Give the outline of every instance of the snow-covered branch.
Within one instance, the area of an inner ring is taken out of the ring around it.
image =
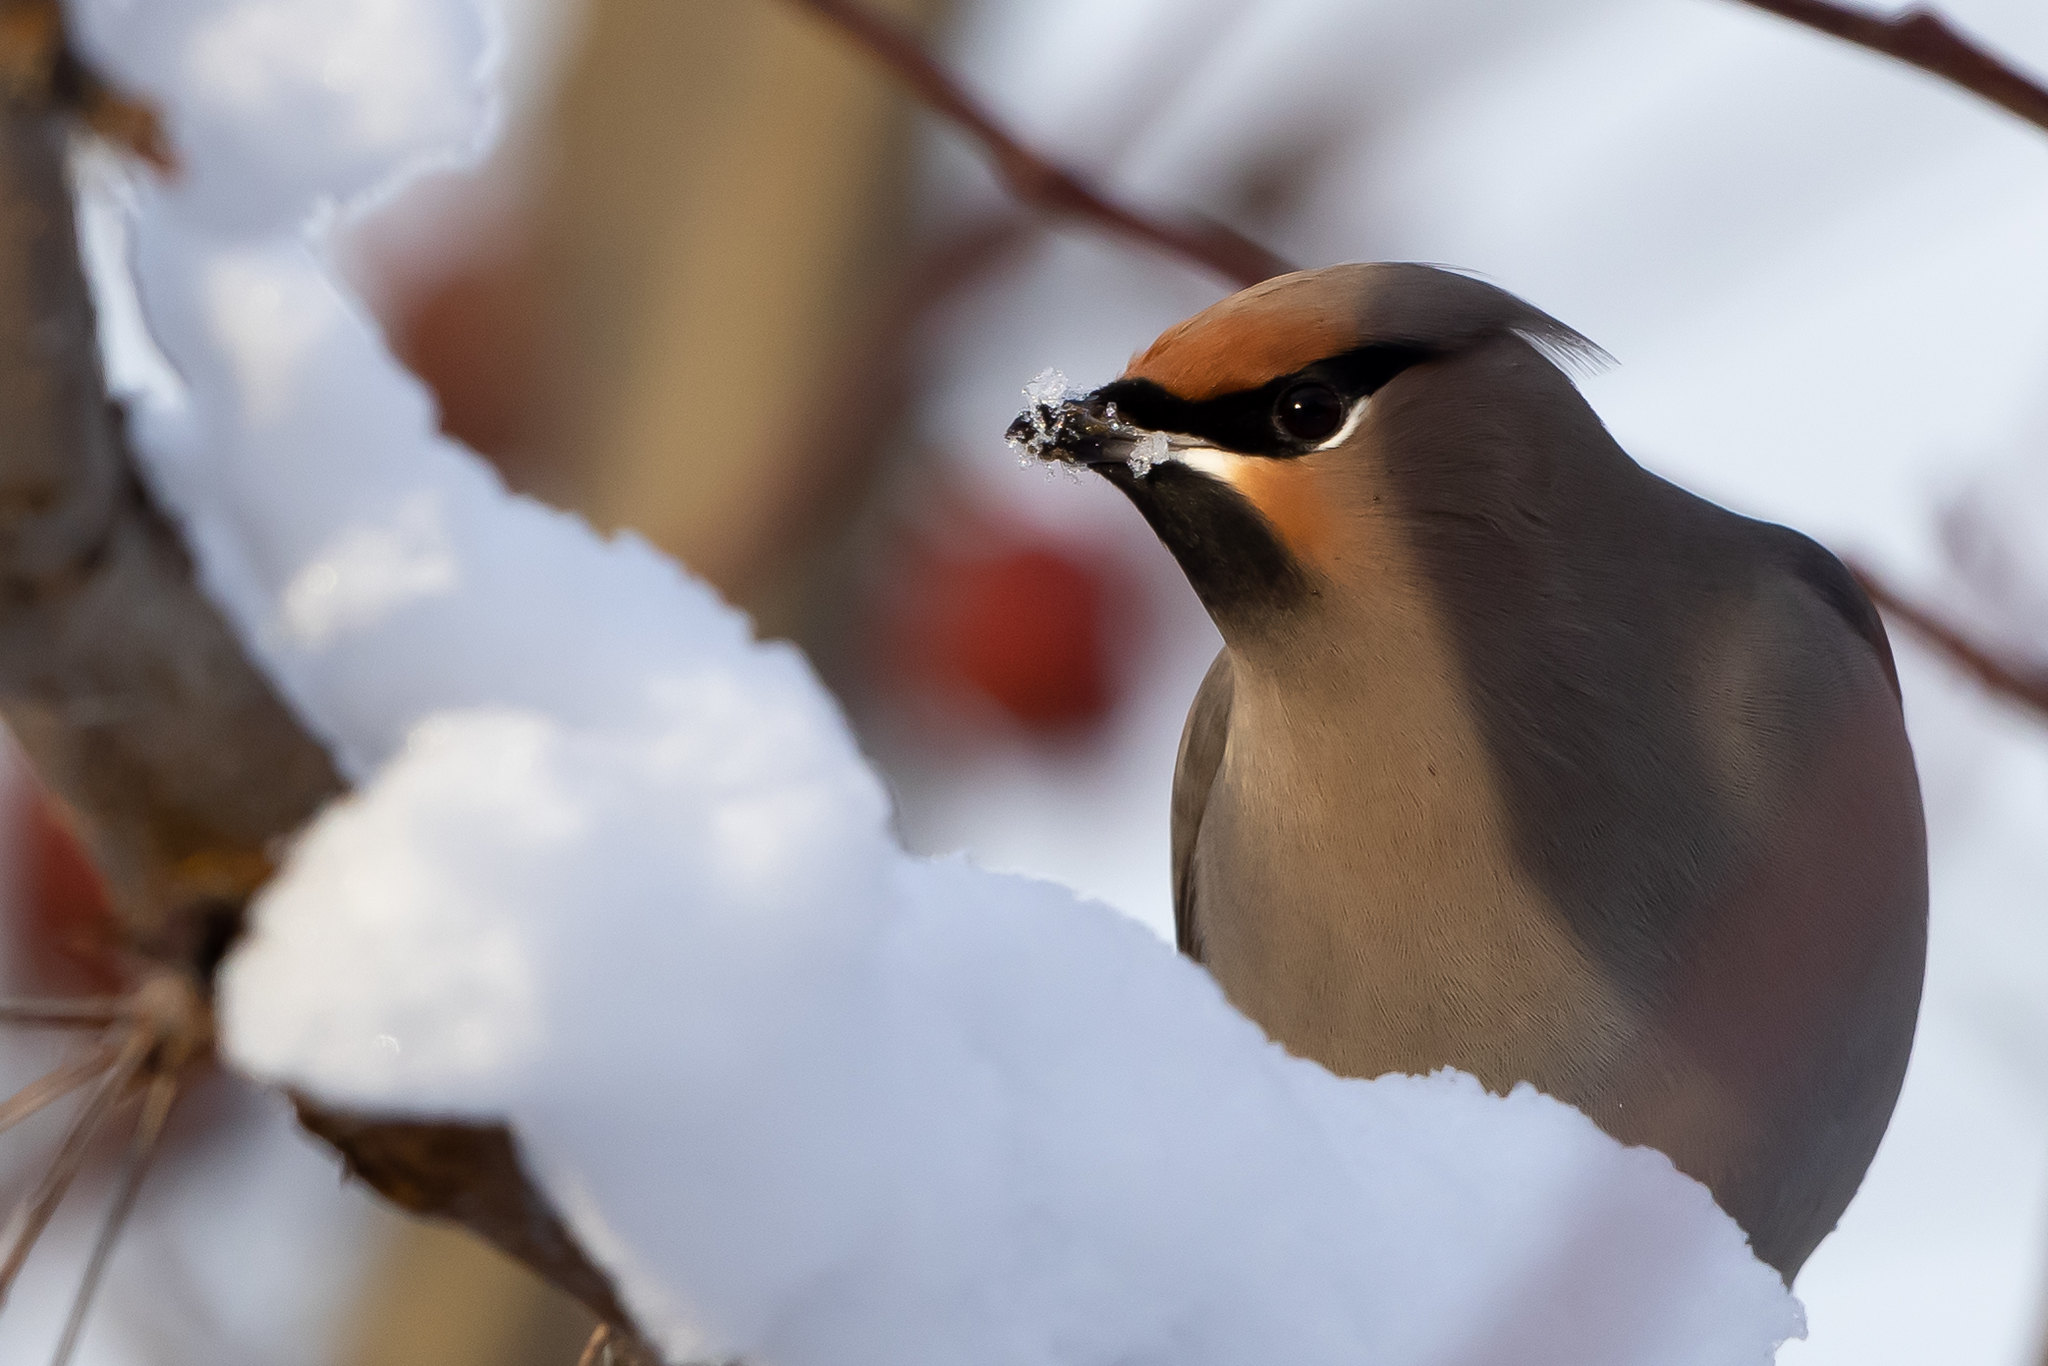
[[[269,842],[302,824],[338,786],[326,756],[282,706],[195,582],[184,546],[135,476],[119,412],[106,400],[91,302],[80,266],[64,157],[73,122],[52,81],[30,79],[0,111],[0,425],[0,574],[0,710],[44,777],[77,812],[130,940],[166,956],[190,951],[213,931],[199,921],[241,901],[269,874]],[[16,56],[56,72],[58,52]]]
[[[145,481],[189,544],[200,584],[270,684],[358,790],[331,806],[293,848],[219,977],[226,1056],[318,1108],[311,1121],[396,1199],[467,1221],[678,1358],[742,1356],[789,1366],[874,1362],[1357,1362],[1757,1363],[1799,1327],[1798,1307],[1705,1192],[1654,1151],[1621,1148],[1576,1111],[1524,1088],[1502,1098],[1455,1074],[1351,1082],[1286,1055],[1229,1006],[1207,976],[1131,921],[1052,885],[906,856],[890,834],[886,798],[810,668],[645,545],[509,494],[474,456],[437,434],[431,405],[330,270],[320,227],[417,166],[471,153],[488,122],[480,17],[459,0],[78,0],[71,11],[86,53],[160,106],[184,172],[176,183],[139,182],[101,225],[124,239],[99,276],[111,325],[132,331],[116,367]],[[214,763],[260,786],[265,756],[224,731]]]
[[[48,46],[5,53],[13,92],[0,106],[0,431],[0,574],[0,712],[45,781],[63,796],[107,881],[124,940],[144,975],[168,973],[205,987],[254,890],[272,874],[274,850],[343,787],[326,750],[284,704],[199,584],[192,558],[136,468],[121,415],[106,392],[65,162],[83,110],[68,96],[92,87],[59,78],[71,60],[54,29],[29,26]],[[305,1103],[303,1117],[376,1187],[410,1209],[464,1221],[612,1321],[631,1327],[611,1288],[524,1180],[511,1138],[499,1126],[375,1122]]]

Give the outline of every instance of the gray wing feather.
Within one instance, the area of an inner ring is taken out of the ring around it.
[[[1201,821],[1225,749],[1233,692],[1233,680],[1228,650],[1218,653],[1196,695],[1183,730],[1176,764],[1171,802],[1171,847],[1176,933],[1179,950],[1196,961],[1202,960],[1200,935],[1196,921],[1193,857]]]

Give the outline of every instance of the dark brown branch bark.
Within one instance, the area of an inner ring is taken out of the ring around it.
[[[1080,175],[1045,156],[1018,139],[926,51],[911,32],[853,0],[791,0],[836,28],[856,47],[901,79],[925,107],[954,124],[980,145],[998,176],[1020,202],[1047,214],[1084,219],[1109,232],[1188,260],[1242,286],[1294,269],[1281,258],[1227,226],[1194,216],[1173,222],[1141,212],[1115,200]]]
[[[1964,35],[1932,10],[1914,8],[1892,16],[1874,15],[1826,0],[1742,0],[1753,7],[1895,59],[1943,79],[1986,100],[2043,129],[2048,131],[2048,88]]]
[[[606,1325],[632,1324],[610,1281],[591,1263],[557,1215],[529,1187],[513,1135],[500,1125],[453,1123],[403,1123],[366,1119],[318,1106],[304,1096],[293,1097],[304,1127],[342,1152],[349,1172],[410,1213],[459,1223],[479,1233],[591,1310]],[[525,1191],[524,1199],[507,1202],[505,1192]]]
[[[79,264],[65,165],[70,119],[31,102],[10,102],[0,126],[0,710],[45,782],[67,802],[108,886],[128,943],[156,958],[172,957],[213,933],[221,906],[237,905],[267,876],[271,841],[297,828],[340,784],[324,750],[308,737],[246,658],[220,615],[198,589],[182,541],[148,498],[129,458],[118,413],[107,400],[99,366],[93,309]]]
[[[1877,607],[1992,692],[2048,717],[2048,668],[2028,666],[2003,659],[1997,653],[1970,639],[1965,633],[1927,607],[1910,600],[1863,566],[1851,565],[1853,572]]]
[[[65,156],[82,114],[66,96],[62,50],[45,53],[46,79],[14,48],[11,21],[45,1],[0,0],[0,264],[0,712],[44,781],[64,799],[110,889],[124,943],[141,966],[184,973],[204,991],[251,895],[271,873],[274,850],[343,787],[327,753],[284,705],[200,587],[178,532],[148,496],[103,383],[92,303],[79,256]],[[354,1172],[404,1208],[453,1220],[488,1238],[631,1336],[636,1332],[612,1288],[523,1173],[513,1136],[501,1127],[387,1122],[300,1103],[306,1126],[335,1145]]]

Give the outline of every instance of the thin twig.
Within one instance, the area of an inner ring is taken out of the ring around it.
[[[602,1321],[593,1332],[579,1356],[577,1366],[662,1366],[662,1358],[642,1340],[610,1323]],[[725,1366],[739,1366],[739,1363],[725,1363]]]
[[[34,1191],[22,1202],[10,1224],[19,1221],[19,1228],[4,1264],[0,1264],[0,1304],[4,1302],[27,1259],[68,1190],[100,1130],[147,1055],[152,1042],[142,1031],[136,1031],[124,1046],[120,1056],[74,1120],[56,1154]]]
[[[0,1134],[5,1132],[104,1072],[115,1060],[111,1049],[101,1048],[87,1055],[60,1066],[20,1090],[0,1104]]]
[[[578,1359],[577,1366],[611,1366],[611,1343],[613,1334],[610,1325],[601,1323],[593,1331]]]
[[[2027,666],[2001,659],[1997,654],[1968,638],[1963,632],[1930,609],[1908,599],[1864,567],[1851,564],[1852,571],[1876,605],[1989,689],[2048,718],[2048,669]]]
[[[120,998],[86,998],[64,999],[15,998],[0,1000],[0,1023],[69,1028],[105,1027],[124,1017],[124,1004]]]
[[[178,1072],[168,1069],[159,1073],[152,1081],[117,1182],[115,1194],[101,1226],[73,1302],[60,1342],[52,1359],[52,1366],[68,1366],[83,1330],[88,1310],[121,1232],[129,1216],[179,1090]]]
[[[1895,59],[1943,79],[1986,100],[2043,129],[2048,131],[2048,87],[2024,74],[2003,59],[1970,39],[1933,11],[1917,7],[1895,15],[1878,16],[1825,0],[1742,0],[1753,7]]]
[[[1043,212],[1087,219],[1110,231],[1192,261],[1244,286],[1293,269],[1286,261],[1238,232],[1214,221],[1196,217],[1169,222],[1119,203],[1074,171],[1060,165],[1019,140],[923,48],[910,30],[852,0],[791,0],[796,5],[838,28],[852,43],[905,82],[924,106],[957,126],[982,146],[999,177],[1020,201]]]

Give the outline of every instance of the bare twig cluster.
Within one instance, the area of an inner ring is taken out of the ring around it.
[[[124,997],[92,1000],[14,1001],[0,1003],[0,1022],[82,1031],[94,1037],[85,1049],[0,1103],[1,1134],[82,1088],[89,1088],[44,1172],[9,1216],[0,1262],[0,1305],[4,1303],[32,1252],[77,1178],[95,1142],[114,1125],[131,1102],[139,1102],[126,1152],[115,1176],[113,1192],[82,1273],[53,1358],[53,1366],[64,1366],[71,1360],[95,1294],[185,1079],[211,1050],[211,1012],[190,977],[162,971]]]

